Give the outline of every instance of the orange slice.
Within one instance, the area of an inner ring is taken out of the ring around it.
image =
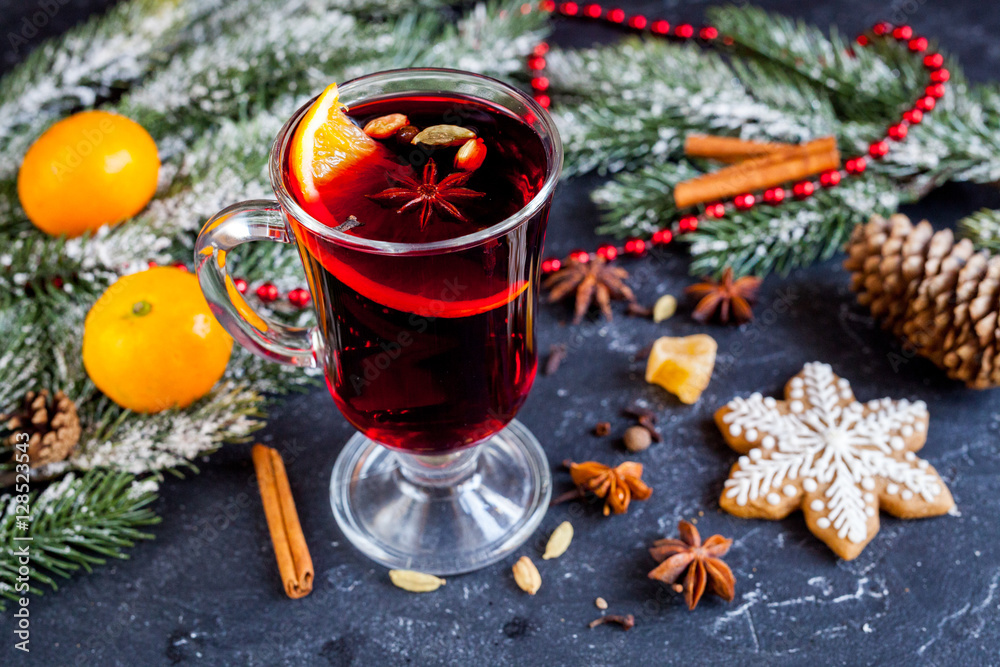
[[[714,367],[717,349],[717,341],[705,334],[697,334],[691,336],[678,338],[662,337],[655,341],[649,355],[645,377],[647,382],[658,385],[677,396],[683,403],[692,404],[696,402],[709,383]]]

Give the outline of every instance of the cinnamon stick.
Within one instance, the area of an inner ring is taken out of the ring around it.
[[[795,147],[793,144],[744,140],[733,137],[727,137],[710,135],[690,134],[685,137],[684,151],[687,156],[713,159],[722,162],[730,163],[739,162],[749,158],[759,157]]]
[[[757,158],[752,158],[714,172],[677,184],[673,193],[676,206],[682,208],[726,198],[736,195],[776,186],[789,181],[793,181],[840,166],[840,157],[834,137],[826,137]]]
[[[297,514],[285,468],[280,455],[275,449],[256,443],[251,450],[265,514],[285,592],[290,598],[297,599],[308,595],[312,589],[314,574],[313,565]]]

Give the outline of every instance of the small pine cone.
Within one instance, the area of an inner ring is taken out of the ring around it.
[[[60,390],[52,397],[47,389],[39,392],[29,391],[25,396],[18,411],[7,417],[6,429],[13,432],[5,439],[9,447],[25,442],[22,433],[28,433],[28,454],[30,466],[34,468],[66,459],[78,443],[81,435],[81,426],[75,404]]]
[[[915,226],[905,216],[896,214],[887,220],[878,216],[854,229],[847,245],[848,258],[843,265],[852,273],[852,289],[858,292],[858,302],[869,307],[873,315],[911,347],[946,371],[949,377],[963,381],[972,388],[985,388],[1000,385],[1000,257],[993,257],[984,251],[976,252],[971,242],[965,239],[956,241],[950,229],[934,232],[928,222],[923,221]]]

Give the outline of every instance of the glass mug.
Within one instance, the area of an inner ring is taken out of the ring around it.
[[[537,164],[525,163],[522,176],[538,188],[520,210],[490,227],[463,236],[422,243],[376,241],[343,233],[309,215],[293,196],[289,165],[290,141],[312,101],[298,110],[280,131],[270,152],[270,180],[277,200],[248,201],[231,206],[207,221],[198,238],[194,254],[201,287],[216,317],[238,342],[262,358],[303,367],[321,367],[337,408],[359,432],[346,443],[333,467],[330,490],[333,513],[344,535],[367,556],[388,566],[446,575],[474,570],[501,559],[524,542],[541,521],[551,496],[549,465],[537,439],[514,418],[534,380],[537,364],[534,324],[540,277],[540,258],[550,204],[562,165],[562,146],[552,118],[527,95],[496,80],[465,72],[437,69],[408,69],[363,76],[340,86],[340,104],[349,108],[383,100],[450,99],[458,110],[479,106],[516,119],[533,133],[540,147]],[[319,324],[309,329],[290,327],[255,313],[237,290],[227,270],[226,255],[243,243],[264,240],[297,244]]]

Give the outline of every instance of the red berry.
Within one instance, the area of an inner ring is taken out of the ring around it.
[[[188,270],[188,267],[182,262],[176,262],[172,264],[172,267],[186,271]]]
[[[261,301],[268,302],[272,302],[277,299],[279,295],[278,289],[273,283],[266,282],[259,286],[256,291],[257,296]]]
[[[916,52],[920,52],[925,51],[928,47],[928,40],[924,37],[915,37],[917,38],[910,39],[908,43],[908,47],[911,51]]]
[[[720,218],[725,215],[725,206],[721,203],[717,202],[715,203],[707,204],[705,208],[705,214],[709,217]]]
[[[887,133],[891,139],[899,141],[903,139],[907,136],[908,130],[907,126],[902,123],[889,126]]]
[[[546,61],[544,57],[538,56],[533,56],[528,59],[528,66],[529,70],[543,70],[546,65]]]
[[[236,288],[239,293],[245,294],[248,288],[248,284],[246,280],[241,278],[238,278],[233,281]]]
[[[747,210],[753,207],[756,202],[754,195],[748,193],[746,194],[737,195],[734,199],[734,206],[740,210]]]
[[[620,23],[624,21],[625,17],[625,13],[621,8],[617,8],[609,11],[607,15],[608,20],[615,23]]]
[[[800,199],[804,199],[809,197],[814,194],[815,188],[814,184],[810,181],[800,181],[794,185],[793,192],[796,197]]]
[[[676,27],[674,32],[676,36],[683,39],[687,39],[691,38],[694,34],[694,28],[689,24],[681,24]]]
[[[880,158],[886,155],[889,148],[887,142],[881,139],[880,141],[874,142],[869,146],[869,154],[874,158]]]
[[[643,239],[635,238],[631,238],[626,241],[624,248],[625,252],[634,256],[641,256],[646,250],[646,243]]]
[[[942,67],[944,60],[942,55],[938,53],[933,54],[929,54],[925,56],[923,61],[925,66],[929,68],[934,69]]]
[[[823,187],[833,187],[839,184],[841,180],[841,173],[837,170],[830,170],[822,173],[820,176],[820,182]]]
[[[673,239],[673,235],[670,229],[662,229],[655,232],[652,237],[652,241],[654,245],[665,245],[670,243]]]
[[[549,44],[545,42],[540,42],[533,50],[533,54],[540,57],[544,56],[549,52],[550,48]]]
[[[696,230],[698,226],[698,218],[695,216],[685,216],[680,219],[678,223],[679,232],[684,233]]]
[[[545,12],[553,12],[556,6],[554,0],[543,0],[540,4],[541,10]]]
[[[950,78],[950,71],[944,68],[943,68],[930,72],[930,80],[935,83],[942,83],[947,82]]]
[[[602,10],[600,6],[596,4],[589,4],[584,7],[584,14],[591,18],[597,18],[601,16]]]
[[[868,162],[862,157],[856,157],[848,160],[845,164],[845,169],[852,174],[859,174],[864,172]]]
[[[546,109],[550,108],[551,104],[551,100],[549,96],[543,94],[539,94],[534,97],[535,101],[543,108]]]
[[[307,289],[297,288],[292,290],[288,294],[288,300],[295,306],[301,308],[307,306],[311,300],[311,296]]]
[[[543,273],[551,273],[557,271],[561,268],[561,260],[554,258],[549,258],[544,260],[543,261],[541,266]]]
[[[590,260],[590,254],[583,250],[577,250],[570,253],[569,257],[574,260],[580,263],[588,263]]]
[[[56,289],[60,289],[64,286],[64,281],[61,276],[56,276],[52,278],[52,284]]]
[[[903,119],[907,122],[911,124],[918,124],[922,121],[923,117],[923,112],[919,109],[914,108],[907,111],[903,114]]]
[[[670,29],[670,25],[668,21],[662,20],[656,20],[651,25],[651,31],[657,34],[667,34]]]
[[[913,36],[913,31],[911,27],[903,25],[896,28],[892,31],[892,35],[895,39],[900,40],[908,40]]]
[[[630,18],[628,24],[631,28],[639,30],[643,30],[647,25],[648,21],[644,16],[638,15]]]
[[[887,34],[891,29],[891,25],[886,22],[879,22],[873,26],[872,30],[875,35],[880,36]]]
[[[717,29],[711,26],[705,26],[700,29],[699,34],[700,38],[707,41],[716,39],[719,33]]]
[[[608,244],[600,246],[595,253],[609,262],[613,260],[618,256],[618,249],[613,245]]]
[[[930,111],[934,109],[936,105],[936,101],[934,97],[926,96],[917,100],[915,103],[916,108],[924,112]]]
[[[785,198],[785,190],[780,187],[767,189],[764,193],[763,198],[766,203],[773,205],[781,204]]]
[[[862,46],[867,46],[869,42],[867,35],[861,34],[856,39],[857,43]]]
[[[577,3],[573,2],[565,2],[560,5],[560,12],[566,15],[570,16],[574,16],[579,12],[579,7]]]
[[[945,88],[943,84],[938,83],[927,86],[925,90],[926,95],[933,98],[940,98],[944,96],[945,92]]]
[[[550,84],[548,77],[539,76],[541,77],[536,77],[531,80],[532,87],[536,90],[543,91],[548,89]]]

